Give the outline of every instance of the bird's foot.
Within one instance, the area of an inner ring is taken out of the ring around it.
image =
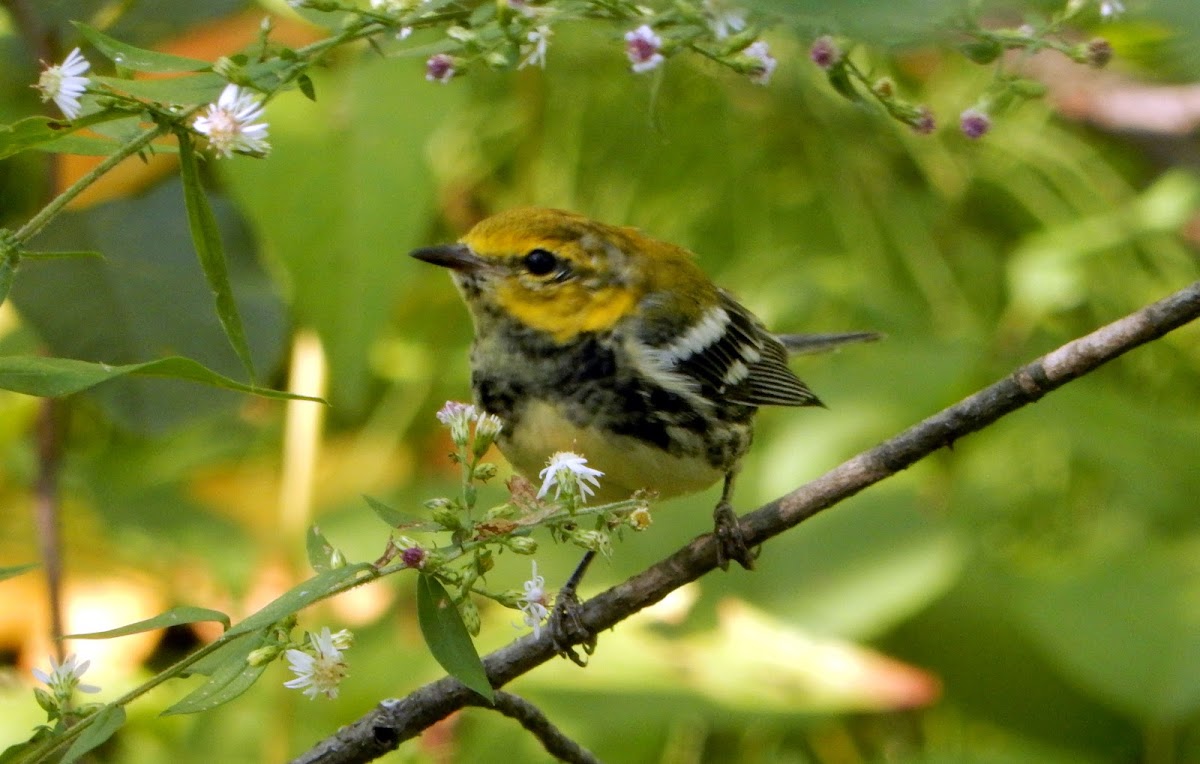
[[[759,552],[758,548],[750,548],[747,544],[736,513],[729,502],[723,498],[714,509],[714,531],[717,541],[718,566],[727,571],[730,561],[735,561],[747,570],[752,570]]]

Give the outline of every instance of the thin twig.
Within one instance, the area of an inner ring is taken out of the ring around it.
[[[64,651],[61,639],[65,632],[62,605],[62,552],[60,510],[58,484],[62,445],[61,414],[65,402],[50,398],[44,398],[39,402],[35,437],[37,446],[38,468],[35,486],[35,505],[34,514],[40,555],[46,579],[52,646],[58,661],[63,659]]]
[[[1114,359],[1200,317],[1200,283],[1200,281],[1051,352],[992,385],[840,465],[814,481],[744,516],[741,522],[748,543],[759,544],[948,445]],[[293,764],[353,764],[372,760],[390,751],[454,711],[475,702],[475,694],[451,677],[422,686],[403,699],[390,699],[293,760]],[[593,632],[602,631],[659,600],[678,587],[711,571],[717,565],[717,545],[712,534],[705,534],[639,574],[583,603],[579,620]],[[483,662],[493,687],[500,687],[555,656],[555,648],[548,632],[537,638],[527,636],[485,657]]]
[[[492,709],[518,721],[524,728],[536,737],[548,753],[560,761],[576,764],[598,764],[599,760],[591,753],[570,738],[553,724],[540,709],[530,702],[514,694],[497,690],[494,694],[494,704],[488,704],[486,700],[480,696],[473,694],[467,704]]]

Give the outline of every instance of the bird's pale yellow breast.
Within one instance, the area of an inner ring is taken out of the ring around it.
[[[700,457],[675,456],[635,438],[575,425],[564,417],[555,405],[546,401],[533,401],[523,410],[518,430],[500,441],[501,451],[519,473],[534,481],[550,456],[557,451],[573,451],[587,458],[589,466],[604,472],[595,500],[603,502],[622,500],[638,489],[647,488],[655,490],[664,498],[704,490],[722,478],[724,473]]]

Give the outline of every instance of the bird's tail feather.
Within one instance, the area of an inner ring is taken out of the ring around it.
[[[785,347],[790,355],[809,354],[827,352],[838,349],[843,345],[856,343],[877,341],[883,338],[883,334],[876,332],[847,332],[845,333],[798,334],[781,334],[776,336]]]

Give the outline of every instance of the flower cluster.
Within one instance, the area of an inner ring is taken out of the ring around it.
[[[1054,49],[1076,62],[1098,68],[1105,67],[1113,57],[1112,45],[1101,37],[1083,43],[1073,42],[1062,31],[1068,21],[1087,9],[1094,10],[1104,21],[1114,20],[1125,12],[1124,4],[1118,0],[1068,0],[1057,13],[1010,28],[987,28],[968,13],[953,23],[954,31],[967,39],[958,47],[966,57],[976,64],[996,64],[996,73],[991,84],[975,105],[962,111],[958,122],[961,133],[974,141],[989,133],[993,126],[993,115],[1021,101],[1041,97],[1047,89],[1044,84],[1009,71],[1014,62],[1018,67],[1026,57],[1005,56],[1006,51],[1021,50],[1032,52]],[[871,81],[847,54],[846,41],[822,34],[813,41],[809,53],[811,61],[826,73],[830,83],[839,94],[860,103],[869,95],[893,118],[908,125],[918,134],[930,134],[937,128],[933,111],[924,105],[910,103],[897,97],[894,83],[888,77]]]

